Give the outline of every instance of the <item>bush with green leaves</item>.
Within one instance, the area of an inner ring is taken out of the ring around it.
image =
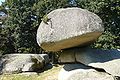
[[[103,23],[105,30],[103,34],[93,46],[93,47],[97,48],[110,49],[116,49],[120,48],[120,0],[76,0],[77,6],[81,8],[86,9],[97,14],[103,21]]]
[[[0,49],[1,53],[33,53],[42,53],[43,51],[38,45],[36,39],[36,35],[37,29],[40,23],[43,16],[51,11],[55,9],[64,7],[68,6],[68,0],[6,0],[2,5],[0,8],[3,10],[5,10],[8,16],[4,23],[5,27],[2,29],[0,33],[2,33],[3,34],[5,38]]]

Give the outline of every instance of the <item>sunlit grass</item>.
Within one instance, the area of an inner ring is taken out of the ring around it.
[[[22,75],[24,74],[6,74],[0,75],[0,80],[57,80],[57,77],[60,70],[62,66],[57,66],[59,67],[54,67],[51,69],[50,69],[38,74],[28,75],[24,75],[26,74]]]

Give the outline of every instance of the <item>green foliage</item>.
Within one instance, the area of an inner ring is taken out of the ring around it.
[[[69,1],[67,0],[39,0],[38,2],[34,4],[33,8],[33,12],[34,10],[36,17],[37,15],[38,23],[40,23],[42,18],[44,18],[46,14],[47,14],[51,11],[59,8],[64,8],[69,6]]]
[[[104,26],[105,30],[104,34],[101,36],[94,46],[95,47],[97,48],[110,49],[120,48],[120,0],[76,0],[77,6],[88,10],[95,13],[100,16],[100,17],[103,21]]]
[[[47,15],[44,15],[42,19],[41,19],[45,24],[49,24],[47,22],[50,20]]]
[[[40,51],[37,50],[38,46],[35,39],[36,35],[36,27],[32,25],[34,24],[32,23],[36,22],[34,21],[34,17],[32,9],[32,7],[35,2],[34,0],[32,1],[24,0],[20,1],[22,0],[18,1],[20,0],[9,0],[5,2],[4,5],[5,9],[6,7],[8,8],[7,11],[9,16],[8,17],[6,21],[5,20],[6,29],[9,29],[9,33],[6,34],[9,35],[13,37],[11,41],[10,40],[11,45],[15,45],[13,46],[14,48],[13,52],[21,52],[19,53],[25,52],[29,52],[36,53]],[[12,47],[8,47],[8,51],[10,48]]]
[[[117,40],[120,40],[120,37],[118,36],[116,36],[110,33],[111,32],[106,32],[104,33],[103,34],[103,35],[99,37],[98,41],[95,43],[94,44],[95,49],[96,48],[109,49],[120,49],[120,43],[118,43],[119,41]]]
[[[51,11],[55,9],[64,7],[68,6],[69,2],[68,0],[7,0],[2,4],[1,9],[5,9],[7,11],[8,17],[4,24],[6,27],[3,28],[2,32],[6,31],[5,32],[4,34],[5,38],[2,43],[3,43],[1,49],[0,47],[1,53],[18,53],[39,53],[43,52],[41,48],[37,45],[36,36],[37,29],[40,23],[43,16]],[[46,22],[48,21],[47,17],[44,18],[44,22]]]
[[[0,53],[5,53],[9,52],[10,53],[14,52],[13,38],[13,36],[11,36],[11,32],[9,28],[4,28],[2,29],[1,27],[0,32]]]

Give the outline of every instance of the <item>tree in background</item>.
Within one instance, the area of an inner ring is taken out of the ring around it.
[[[5,27],[3,28],[1,33],[5,34],[6,40],[5,38],[3,45],[4,43],[5,48],[2,47],[1,49],[5,55],[6,52],[7,53],[42,53],[42,49],[38,46],[36,39],[36,35],[37,29],[41,21],[41,18],[46,14],[53,10],[58,8],[67,7],[69,1],[67,0],[6,0],[2,5],[1,7],[7,11],[8,18],[7,19],[4,23]]]
[[[1,6],[0,7],[0,53],[12,52],[12,49],[14,51],[12,44],[9,43],[13,43],[12,42],[10,38],[10,35],[8,35],[10,31],[8,30],[10,29],[5,29],[5,26],[3,25],[7,17],[6,13],[7,15],[7,11]],[[9,50],[8,47],[11,47]]]
[[[12,50],[13,54],[15,52],[21,52],[19,53],[26,52],[34,52],[38,50],[36,50],[37,44],[35,42],[35,29],[33,25],[32,27],[32,25],[34,21],[32,20],[32,16],[33,17],[31,8],[34,2],[34,1],[29,2],[31,1],[11,0],[7,0],[2,6],[7,10],[8,16],[8,17],[4,24],[5,24],[4,31],[8,31],[7,34],[6,38],[7,36],[6,44],[4,44],[8,46],[7,49],[8,51],[6,52],[5,50],[5,53],[11,53],[10,49],[13,48]],[[8,45],[7,41],[8,43],[9,41],[9,47]],[[12,45],[14,46],[11,46]]]
[[[81,8],[83,8],[95,13],[100,16],[100,17],[103,21],[103,23],[105,30],[103,34],[93,46],[97,48],[110,49],[117,49],[119,48],[120,50],[120,0],[76,0],[77,6]]]
[[[5,27],[3,28],[2,29],[0,33],[5,37],[3,46],[0,50],[2,50],[2,53],[22,53],[26,52],[27,53],[42,53],[42,49],[37,45],[36,39],[36,35],[37,29],[44,15],[48,14],[51,11],[58,8],[74,7],[78,7],[89,10],[90,11],[95,13],[100,16],[103,21],[105,29],[105,31],[103,34],[93,46],[97,48],[110,49],[120,48],[120,0],[7,0],[2,4],[1,9],[4,10],[8,14],[8,18],[6,19],[4,23]]]

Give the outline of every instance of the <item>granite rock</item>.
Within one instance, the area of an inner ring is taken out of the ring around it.
[[[1,59],[1,69],[2,73],[17,73],[26,72],[37,71],[44,67],[44,66],[49,62],[45,60],[43,56],[44,55],[38,54],[5,54],[7,55],[3,55]]]
[[[102,25],[102,20],[95,14],[87,10],[79,8],[61,8],[63,9],[58,9],[53,11],[48,14],[46,18],[48,19],[47,22],[43,21],[41,23],[37,31],[37,42],[41,48],[42,47],[44,50],[51,51],[60,51],[60,50],[69,48],[79,46],[83,46],[88,45],[94,42],[101,34],[104,30],[103,26]]]
[[[91,68],[81,64],[66,64],[61,70],[58,77],[58,80],[114,80],[114,77],[104,72],[99,72],[94,69],[91,69]]]
[[[106,72],[114,76],[119,76],[120,78],[120,65],[119,67],[120,59],[120,51],[118,50],[104,50],[98,49],[82,48],[74,48],[76,49],[72,49],[72,53],[71,50],[63,51],[65,53],[61,53],[59,60],[59,63],[76,63],[74,62],[85,64],[86,66],[90,66],[96,68],[105,70]],[[73,55],[75,56],[72,56],[72,58],[69,56]],[[66,59],[68,58],[69,60]]]

